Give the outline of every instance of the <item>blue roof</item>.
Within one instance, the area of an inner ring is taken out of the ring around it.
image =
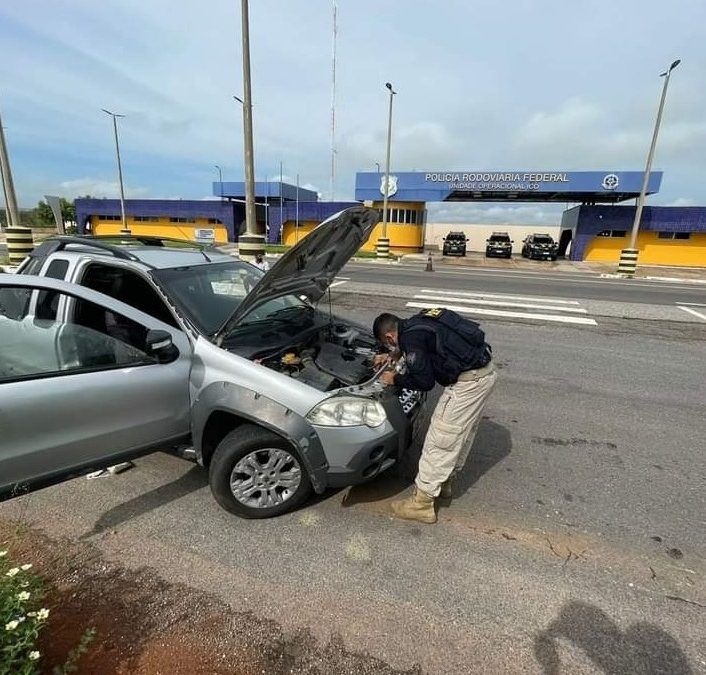
[[[298,201],[313,202],[318,201],[318,192],[278,181],[255,181],[255,193],[256,201],[268,199],[282,199],[286,201]],[[212,185],[213,196],[245,200],[245,182],[222,182],[214,181]]]

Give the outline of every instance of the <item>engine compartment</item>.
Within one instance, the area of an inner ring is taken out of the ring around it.
[[[360,384],[370,379],[374,374],[372,362],[375,351],[375,341],[355,328],[341,323],[334,323],[326,326],[304,341],[290,345],[285,350],[258,360],[262,365],[297,379],[322,391],[334,390],[342,387]]]

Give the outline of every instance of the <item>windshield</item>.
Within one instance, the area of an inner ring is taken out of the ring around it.
[[[552,238],[547,236],[536,236],[533,240],[534,245],[535,244],[552,244],[553,242]]]
[[[223,326],[246,296],[260,281],[264,273],[250,264],[235,260],[231,262],[206,264],[152,271],[153,275],[167,294],[200,331],[206,335],[213,335]],[[275,314],[281,310],[294,307],[308,307],[295,296],[290,295],[271,300],[259,306],[247,315],[247,322],[256,321]]]
[[[509,242],[510,240],[509,236],[507,235],[491,235],[490,240],[492,242]]]
[[[465,239],[465,235],[457,233],[451,233],[447,235],[447,240],[452,241],[464,241]]]

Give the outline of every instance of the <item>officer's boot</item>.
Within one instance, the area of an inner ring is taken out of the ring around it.
[[[437,522],[437,516],[434,507],[434,497],[416,488],[413,495],[406,499],[392,502],[391,507],[396,517],[404,519],[413,520],[428,524],[432,524]]]
[[[453,497],[453,489],[455,481],[455,476],[452,474],[441,486],[441,492],[440,490],[439,498],[446,500],[451,500]]]

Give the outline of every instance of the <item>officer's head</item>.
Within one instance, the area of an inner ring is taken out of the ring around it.
[[[398,331],[400,319],[395,315],[388,313],[383,313],[376,318],[373,325],[373,332],[377,340],[387,348],[392,351],[398,348]]]

